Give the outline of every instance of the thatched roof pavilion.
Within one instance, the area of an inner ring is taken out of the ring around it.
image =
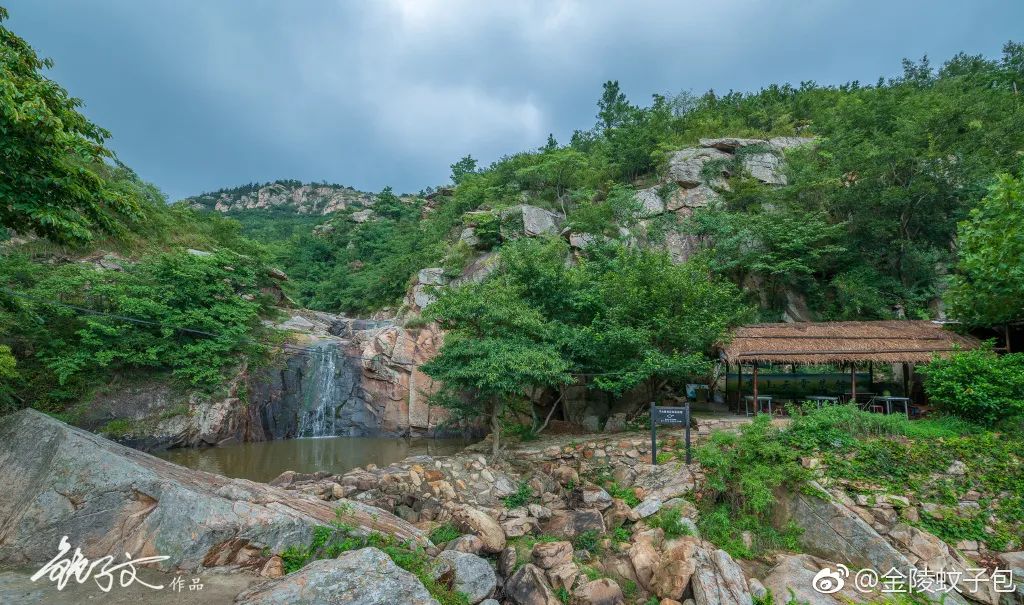
[[[887,363],[927,363],[936,355],[944,357],[956,350],[976,349],[981,343],[976,338],[955,333],[937,322],[916,320],[894,320],[888,321],[812,322],[755,324],[742,326],[734,330],[730,341],[719,348],[722,360],[734,364],[774,363],[806,365],[872,362]]]
[[[737,368],[736,411],[748,410],[747,404],[739,405],[744,395],[743,366],[754,366],[750,382],[752,396],[743,399],[754,401],[754,410],[761,410],[762,401],[759,397],[759,365],[769,364],[799,366],[830,364],[849,367],[849,391],[843,396],[856,401],[858,396],[856,367],[866,363],[869,368],[868,389],[873,382],[873,363],[902,364],[903,396],[909,396],[909,369],[912,364],[927,363],[937,356],[947,358],[953,351],[976,349],[981,343],[976,338],[955,333],[937,322],[914,320],[885,321],[811,322],[754,324],[738,327],[732,332],[730,341],[719,346],[721,359]],[[908,403],[904,408],[909,416],[911,407]],[[768,411],[772,411],[770,397],[762,397],[769,400]],[[726,396],[730,395],[726,379]],[[861,389],[861,395],[872,395]]]

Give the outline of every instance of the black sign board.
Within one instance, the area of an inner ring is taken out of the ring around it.
[[[652,464],[657,465],[656,426],[660,424],[665,425],[685,425],[686,464],[690,464],[692,460],[691,455],[690,422],[690,405],[688,401],[684,407],[660,407],[651,402],[650,407],[651,437],[651,448]]]
[[[683,425],[687,423],[688,409],[685,407],[662,407],[654,406],[652,409],[652,420],[657,424],[674,424]]]

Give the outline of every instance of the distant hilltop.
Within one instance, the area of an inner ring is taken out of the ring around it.
[[[338,184],[318,183],[305,184],[297,180],[279,180],[265,184],[253,183],[237,187],[223,189],[186,198],[182,201],[197,209],[210,210],[226,213],[250,210],[276,210],[291,211],[298,214],[323,215],[351,208],[368,208],[374,205],[376,195]]]

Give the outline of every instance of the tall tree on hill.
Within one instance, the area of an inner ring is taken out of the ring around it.
[[[1024,320],[1024,216],[1024,178],[1002,173],[979,205],[972,210],[968,219],[960,223],[958,231],[958,247],[959,263],[948,298],[956,318],[974,325],[997,326]]]
[[[603,93],[598,102],[598,116],[599,124],[606,132],[623,124],[627,119],[633,107],[629,103],[624,93],[620,89],[618,80],[609,80],[603,84]]]
[[[52,66],[50,59],[41,59],[25,41],[0,24],[0,159],[0,225],[21,233],[30,233],[62,242],[84,242],[102,234],[121,232],[124,221],[140,218],[143,208],[134,191],[124,183],[109,177],[110,167],[105,163],[113,154],[102,145],[110,133],[90,122],[78,110],[82,103],[56,83],[42,75],[41,71]],[[0,6],[0,23],[9,16]]]

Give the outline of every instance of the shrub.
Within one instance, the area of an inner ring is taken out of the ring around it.
[[[936,359],[919,370],[925,375],[924,387],[932,403],[943,412],[977,423],[992,425],[1002,420],[1019,416],[1024,412],[1024,354],[1013,354],[998,356],[988,348],[955,353],[949,359]]]
[[[599,549],[599,534],[594,530],[589,530],[581,533],[573,539],[573,545],[578,550],[585,550],[591,553],[596,553]]]
[[[461,532],[450,523],[446,523],[435,528],[430,532],[429,539],[435,544],[440,544],[452,541],[460,537]]]
[[[683,523],[683,518],[679,509],[674,508],[664,508],[647,520],[648,525],[653,528],[660,528],[663,530],[665,537],[670,539],[692,534],[689,526]]]
[[[507,508],[515,508],[523,506],[531,501],[533,494],[528,482],[522,480],[519,484],[516,492],[508,496],[503,499],[504,503]]]

